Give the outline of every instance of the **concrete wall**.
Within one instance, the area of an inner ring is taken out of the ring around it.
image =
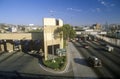
[[[97,37],[106,41],[115,45],[120,46],[120,39],[110,38],[103,36],[101,36],[97,35]]]
[[[34,33],[0,33],[0,41],[1,39],[8,40],[25,40],[23,39],[30,40],[36,40],[43,39],[43,33],[41,32],[38,32]]]
[[[4,45],[2,44],[0,44],[0,51],[4,51]]]
[[[0,39],[11,40],[9,39],[15,40],[28,39],[32,39],[32,34],[30,33],[1,33],[0,35]]]
[[[12,44],[8,42],[6,43],[7,49],[8,52],[12,52],[14,49],[13,48],[13,44]]]

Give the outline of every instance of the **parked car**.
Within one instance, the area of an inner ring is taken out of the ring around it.
[[[95,67],[102,67],[102,63],[101,60],[94,56],[90,56],[88,59],[88,64],[89,62],[90,66]]]

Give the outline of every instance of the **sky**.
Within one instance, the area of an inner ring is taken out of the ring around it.
[[[43,18],[55,18],[59,19],[59,18],[63,20],[64,24],[69,24],[74,26],[87,25],[98,23],[103,24],[107,23],[111,24],[115,23],[120,24],[120,0],[0,0],[0,23],[15,24],[33,24],[42,26],[43,24]]]

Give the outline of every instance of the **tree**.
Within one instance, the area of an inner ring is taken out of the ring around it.
[[[74,38],[76,35],[75,30],[73,30],[73,29],[69,24],[65,24],[65,25],[62,26],[64,27],[59,27],[54,31],[54,35],[55,34],[59,36],[62,36],[62,31],[63,33],[63,39],[66,40],[72,38]]]
[[[73,38],[77,35],[76,34],[75,30],[73,30],[73,29],[69,24],[65,24],[64,26],[63,24],[63,36],[65,40]]]
[[[71,28],[69,36],[69,38],[73,38],[71,39],[75,38],[76,34],[75,30],[72,29],[74,28]]]

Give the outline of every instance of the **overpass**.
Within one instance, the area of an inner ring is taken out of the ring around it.
[[[38,52],[40,48],[41,49],[42,48],[43,50],[43,43],[42,45],[43,41],[43,33],[41,32],[35,32],[33,33],[0,33],[0,51],[4,51],[9,52],[13,51],[17,49],[21,50],[25,52],[32,50],[37,50]]]

